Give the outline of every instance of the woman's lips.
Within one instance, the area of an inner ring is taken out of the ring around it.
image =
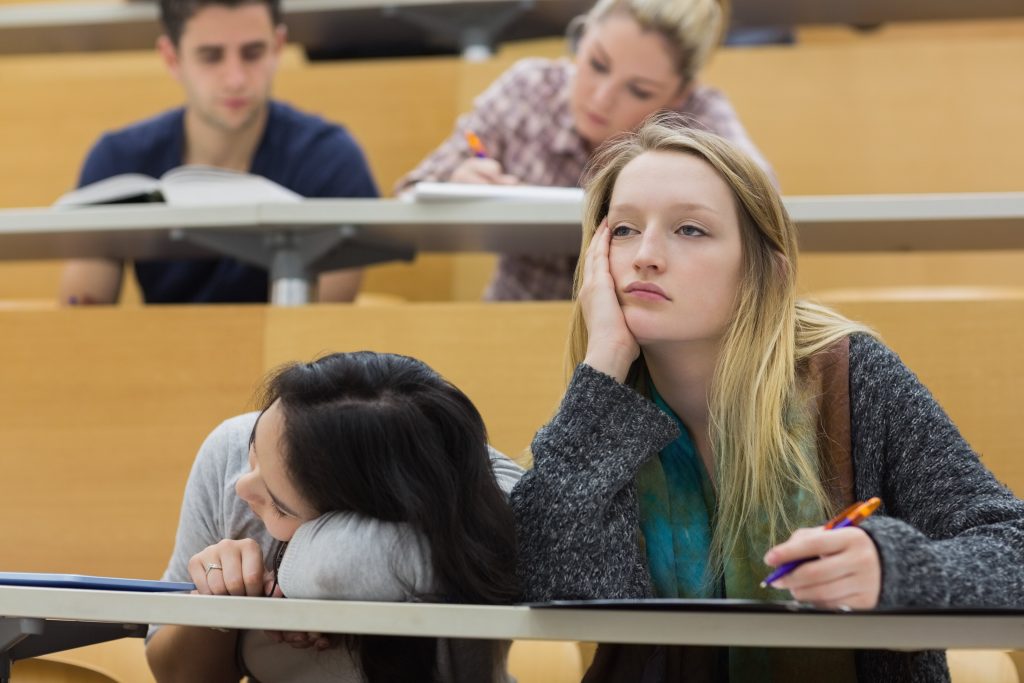
[[[652,301],[669,301],[671,300],[667,295],[664,290],[654,283],[640,282],[633,282],[624,289],[625,293],[640,299]]]

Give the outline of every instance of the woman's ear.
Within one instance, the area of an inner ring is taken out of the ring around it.
[[[566,31],[567,48],[570,55],[575,56],[584,33],[586,21],[586,15],[577,15],[568,24]]]

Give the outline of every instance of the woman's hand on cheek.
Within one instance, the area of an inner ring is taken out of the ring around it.
[[[639,355],[640,347],[626,323],[617,295],[609,264],[610,242],[611,237],[606,218],[597,229],[584,257],[583,282],[578,295],[579,302],[588,331],[588,347],[584,361],[593,368],[611,376],[620,382],[624,381],[629,368]]]
[[[871,609],[877,606],[881,587],[881,562],[875,544],[864,530],[855,527],[833,530],[817,528],[799,529],[785,542],[770,549],[764,558],[766,564],[776,567],[791,561],[815,557],[771,584],[776,588],[787,589],[796,600],[827,608]]]
[[[199,594],[247,596],[264,596],[263,580],[265,571],[261,547],[252,539],[231,540],[225,539],[192,556],[187,567]]]

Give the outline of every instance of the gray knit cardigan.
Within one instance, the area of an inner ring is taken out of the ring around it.
[[[881,497],[885,507],[862,524],[877,546],[882,566],[881,606],[1024,606],[1024,504],[991,475],[929,392],[891,350],[870,336],[857,334],[849,340],[851,435],[856,498]],[[534,466],[511,492],[518,533],[520,579],[526,601],[561,599],[636,598],[652,596],[652,584],[639,543],[638,508],[633,480],[641,465],[677,436],[675,423],[646,398],[583,363],[576,370],[556,417],[538,432],[533,442]],[[949,681],[949,675],[943,651],[903,652],[860,650],[855,653],[859,681]]]

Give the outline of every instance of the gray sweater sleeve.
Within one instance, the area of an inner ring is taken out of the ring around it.
[[[870,336],[851,336],[850,359],[851,426],[857,497],[877,495],[883,499],[883,509],[861,525],[875,541],[882,561],[881,606],[1020,606],[1024,595],[1024,506],[982,463],[929,392],[892,351]]]
[[[633,598],[651,595],[650,579],[640,545],[634,479],[641,465],[679,434],[673,421],[640,394],[582,363],[576,370],[555,418],[538,432],[532,444],[534,466],[512,491],[512,504],[516,519],[520,581],[525,601],[542,601],[554,599]]]
[[[189,581],[188,562],[194,554],[226,538],[240,538],[248,536],[233,534],[237,530],[228,528],[234,521],[230,514],[231,506],[225,495],[234,495],[231,479],[238,449],[247,447],[247,439],[256,416],[250,413],[226,420],[210,433],[201,446],[192,467],[185,489],[173,553],[163,578],[172,581]]]
[[[227,481],[231,467],[230,453],[239,448],[239,443],[247,443],[247,435],[255,418],[253,413],[229,419],[222,423],[207,436],[199,450],[190,472],[183,498],[173,552],[162,579],[168,581],[191,582],[188,565],[192,556],[209,546],[232,536],[225,515]],[[159,625],[152,625],[147,636],[147,642],[158,629]]]
[[[433,592],[430,551],[424,539],[409,524],[385,522],[353,512],[333,512],[301,525],[289,543],[279,570],[279,582],[285,595],[292,598],[335,599],[378,601],[408,601]],[[507,494],[522,475],[523,469],[492,448],[490,453],[492,468],[499,486]]]

